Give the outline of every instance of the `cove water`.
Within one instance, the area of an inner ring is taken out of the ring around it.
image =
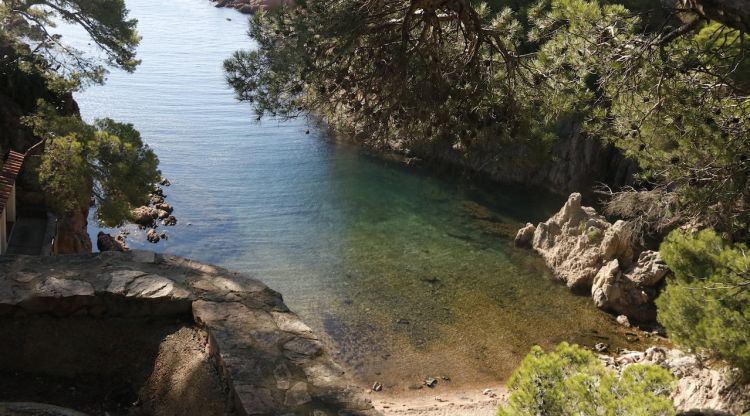
[[[160,157],[162,173],[173,182],[165,191],[179,221],[177,227],[160,227],[170,238],[155,245],[146,242],[144,231],[130,226],[129,247],[164,251],[250,273],[284,295],[286,303],[320,334],[356,381],[367,386],[376,381],[397,392],[429,377],[450,376],[451,382],[441,382],[439,387],[499,382],[506,378],[534,343],[549,348],[562,340],[592,345],[603,340],[616,348],[622,331],[609,316],[595,309],[588,296],[575,297],[553,279],[542,263],[531,251],[515,249],[509,236],[524,222],[543,220],[563,204],[563,199],[540,193],[478,184],[436,175],[369,156],[351,147],[335,144],[303,120],[283,123],[271,120],[255,122],[251,107],[236,102],[224,79],[221,62],[237,49],[254,47],[246,35],[249,19],[233,10],[215,8],[206,0],[127,0],[143,38],[138,51],[142,63],[134,74],[112,71],[105,86],[91,87],[76,96],[85,120],[107,117],[134,124]],[[80,42],[80,34],[70,30],[67,37]],[[93,242],[99,230],[92,222],[90,229]]]

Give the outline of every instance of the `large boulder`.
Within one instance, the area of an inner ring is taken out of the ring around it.
[[[630,269],[623,272],[617,259],[612,260],[599,270],[594,280],[591,293],[596,307],[618,314],[623,314],[631,318],[642,321],[647,321],[655,319],[656,311],[653,300],[656,296],[658,285],[667,273],[668,269],[666,265],[661,259],[658,252],[650,251],[644,251],[639,257],[638,262]]]
[[[158,217],[159,213],[157,209],[153,207],[149,206],[142,206],[132,210],[131,214],[133,222],[139,225],[146,227],[151,226]]]
[[[613,224],[597,213],[594,208],[582,206],[581,194],[573,193],[561,210],[545,222],[539,224],[535,227],[530,224],[520,230],[516,237],[516,246],[529,245],[540,254],[557,278],[564,282],[570,288],[580,292],[591,292],[597,307],[638,320],[652,320],[656,317],[653,301],[659,286],[668,270],[656,251],[645,251],[641,253],[634,247],[627,222],[618,220]]]

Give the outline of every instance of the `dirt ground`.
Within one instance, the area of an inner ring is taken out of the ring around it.
[[[477,386],[454,388],[449,390],[431,389],[425,388],[417,391],[389,393],[371,392],[370,396],[376,408],[386,416],[396,415],[401,416],[495,416],[500,406],[507,395],[503,386]]]
[[[195,328],[182,328],[178,331],[166,337],[161,345],[153,371],[140,392],[141,403],[139,415],[164,416],[192,415],[220,416],[232,414],[232,404],[229,400],[228,388],[220,376],[220,371],[209,358],[207,333]]]
[[[198,414],[210,416],[232,414],[226,387],[209,357],[206,333],[187,322],[173,321],[146,321],[142,319],[42,318],[0,319],[0,402],[40,402],[77,410],[93,416],[103,415],[116,416],[152,415],[159,416]]]

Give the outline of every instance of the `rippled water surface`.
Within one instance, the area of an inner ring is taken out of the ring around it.
[[[77,96],[84,118],[110,117],[135,124],[160,157],[162,171],[174,184],[165,190],[179,220],[177,227],[163,227],[170,239],[155,246],[145,242],[143,231],[132,229],[129,245],[169,252],[249,272],[284,294],[287,304],[329,341],[357,381],[367,385],[377,380],[401,390],[427,376],[449,376],[452,384],[496,381],[505,378],[534,343],[546,346],[565,340],[591,344],[602,341],[619,344],[612,318],[594,309],[588,297],[575,297],[554,281],[538,259],[528,251],[515,249],[509,237],[522,222],[542,220],[561,205],[562,199],[531,190],[493,187],[439,176],[375,158],[326,140],[323,134],[303,121],[254,123],[251,108],[235,102],[224,81],[220,63],[236,49],[253,47],[246,37],[247,18],[234,11],[214,8],[205,0],[175,0],[168,2],[127,0],[143,37],[138,56],[144,61],[134,74],[112,72],[106,86],[90,88]],[[94,241],[98,229],[90,227]]]

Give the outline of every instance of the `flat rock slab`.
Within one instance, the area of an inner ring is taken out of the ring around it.
[[[179,257],[136,250],[128,252],[106,252],[88,255],[46,257],[26,256],[0,256],[0,318],[46,314],[58,316],[130,317],[187,316],[206,328],[210,338],[211,353],[232,389],[236,410],[242,415],[314,414],[319,416],[360,415],[377,415],[371,404],[356,387],[349,385],[341,367],[334,363],[315,334],[283,302],[281,295],[250,276]]]

